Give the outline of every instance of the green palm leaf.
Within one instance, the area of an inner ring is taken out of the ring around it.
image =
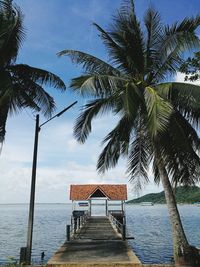
[[[19,48],[20,48],[25,36],[24,30],[23,27],[23,17],[21,11],[17,6],[13,6],[11,1],[5,1],[4,0],[3,5],[1,12],[3,16],[2,22],[3,22],[0,27],[0,38],[1,42],[0,49],[1,57],[0,62],[0,66],[4,66],[16,61],[17,56]],[[3,35],[2,33],[3,30]]]
[[[181,184],[190,185],[194,184],[199,181],[200,169],[200,160],[197,152],[199,149],[200,141],[198,136],[196,132],[187,120],[178,112],[172,114],[172,116],[170,121],[169,128],[166,132],[161,134],[159,138],[159,148],[162,152],[165,165],[172,179],[172,184]],[[156,180],[159,182],[159,179]]]
[[[83,96],[104,97],[108,97],[119,91],[119,88],[124,87],[124,85],[127,81],[125,78],[121,77],[114,76],[108,75],[96,75],[92,74],[90,75],[86,75],[82,76],[72,79],[70,86],[73,90],[77,92]]]
[[[161,41],[158,45],[156,49],[159,60],[160,58],[160,63],[153,68],[158,70],[154,72],[154,77],[157,81],[162,80],[168,71],[174,74],[175,70],[179,69],[179,68],[182,63],[182,53],[185,51],[194,49],[200,46],[200,41],[195,31],[200,24],[200,16],[197,16],[193,18],[186,18],[179,23],[174,23],[171,27],[167,26],[163,27],[163,33],[161,37]]]
[[[104,173],[107,169],[115,167],[121,155],[127,156],[128,155],[129,143],[131,136],[133,121],[131,120],[127,117],[122,117],[117,125],[106,137],[103,141],[103,144],[107,143],[100,155],[98,159],[97,165],[97,169],[100,173]]]
[[[160,16],[158,12],[151,8],[149,8],[146,12],[144,19],[144,21],[146,28],[147,32],[146,43],[146,52],[145,50],[146,58],[146,72],[150,74],[153,70],[152,69],[153,67],[158,65],[159,63],[159,59],[157,54],[157,49],[156,49],[159,44],[161,40],[162,26]]]
[[[86,73],[100,74],[105,75],[105,74],[109,75],[113,75],[120,76],[120,71],[109,64],[100,59],[86,53],[80,51],[72,50],[64,50],[60,52],[59,51],[58,56],[62,56],[65,55],[70,57],[73,63],[77,64],[81,64]]]
[[[191,84],[183,83],[174,82],[170,83],[163,83],[156,86],[158,93],[164,98],[169,100],[184,116],[188,117],[190,122],[194,124],[196,126],[198,126],[200,121],[200,86]]]
[[[37,83],[42,86],[45,85],[56,88],[61,90],[65,90],[67,88],[66,87],[63,81],[56,75],[48,71],[23,64],[16,64],[18,65],[13,65],[8,68],[11,71],[15,78],[23,81],[24,80],[30,80]]]
[[[148,174],[148,168],[149,164],[151,161],[152,153],[152,149],[150,139],[148,135],[148,131],[144,125],[144,121],[140,116],[138,121],[137,126],[133,127],[135,128],[135,134],[134,139],[131,143],[130,145],[128,159],[127,174],[129,175],[131,183],[133,183],[135,190],[138,191],[142,189],[143,185],[147,183],[149,181]]]
[[[82,111],[77,120],[74,129],[74,135],[77,140],[83,144],[86,140],[88,136],[91,131],[91,123],[92,121],[98,114],[101,115],[108,112],[113,110],[113,104],[115,107],[115,103],[113,97],[109,97],[111,98],[107,98],[97,99],[86,104],[82,109]]]
[[[157,92],[151,87],[146,87],[145,90],[144,96],[147,110],[148,120],[148,127],[152,137],[155,137],[159,132],[163,131],[167,128],[170,116],[171,116],[172,112],[172,107],[169,102],[168,102],[159,96]]]

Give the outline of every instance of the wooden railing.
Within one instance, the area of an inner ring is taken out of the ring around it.
[[[108,216],[109,219],[112,224],[113,224],[116,229],[121,235],[122,236],[122,240],[126,240],[126,227],[125,218],[126,217],[122,216],[121,215],[122,221],[121,223],[115,216],[116,215],[118,215],[114,213],[116,212],[109,211]]]
[[[84,213],[83,215],[77,216],[71,216],[71,225],[66,225],[66,240],[69,241],[70,241],[72,237],[73,238],[74,235],[78,233],[83,226],[84,226],[87,221],[88,217],[88,213]]]

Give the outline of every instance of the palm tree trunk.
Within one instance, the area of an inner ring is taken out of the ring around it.
[[[194,247],[190,246],[187,240],[182,224],[177,206],[175,198],[173,191],[166,169],[162,160],[161,153],[158,151],[156,151],[155,159],[156,161],[160,176],[164,190],[165,196],[166,201],[168,209],[170,221],[172,226],[173,242],[174,259],[176,264],[176,266],[185,267],[199,267],[200,265],[200,255],[199,250]]]

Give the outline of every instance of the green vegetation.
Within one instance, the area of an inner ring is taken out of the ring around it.
[[[174,190],[177,203],[187,203],[189,204],[194,203],[200,201],[200,188],[196,186],[192,186],[188,187],[184,186],[179,186],[181,187],[178,187]],[[164,194],[164,191],[163,191],[159,193],[153,193],[147,194],[141,197],[128,201],[127,204],[137,204],[143,202],[152,202],[158,204],[165,204],[166,202]]]

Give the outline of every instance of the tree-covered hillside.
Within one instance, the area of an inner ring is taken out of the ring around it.
[[[184,187],[186,186],[182,186],[175,189],[174,189],[177,202],[178,203],[194,203],[200,201],[200,188],[196,186]],[[143,202],[151,202],[159,204],[163,204],[166,203],[164,193],[164,191],[163,191],[159,193],[154,193],[148,194],[138,198],[131,200],[126,203],[130,204],[135,204]]]

